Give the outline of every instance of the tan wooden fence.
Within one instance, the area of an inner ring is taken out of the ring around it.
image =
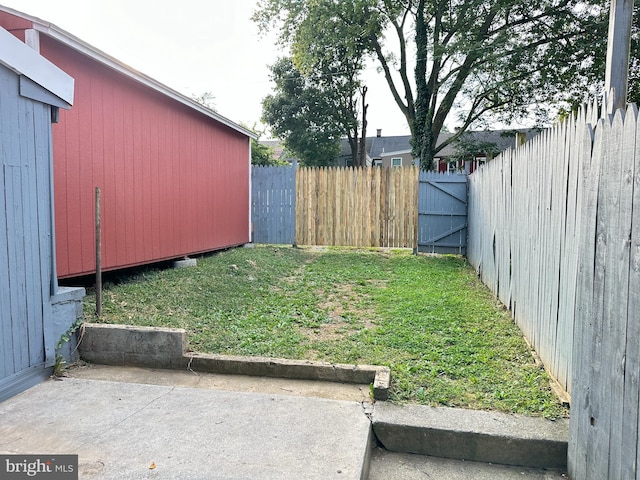
[[[299,168],[296,180],[296,243],[300,245],[346,245],[360,247],[386,247],[417,248],[418,168],[413,166],[389,168],[370,167],[366,168]]]

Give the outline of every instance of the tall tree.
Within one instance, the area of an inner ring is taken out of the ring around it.
[[[297,70],[290,58],[281,58],[271,67],[272,78],[275,83],[275,93],[263,99],[263,120],[272,128],[272,133],[282,139],[288,150],[300,159],[301,164],[311,166],[326,165],[340,153],[340,129],[335,120],[335,109],[332,100],[325,92]]]
[[[343,0],[339,2],[328,0],[262,0],[255,16],[263,28],[276,24],[282,26],[280,41],[295,45],[298,26],[317,8],[333,8],[335,17],[350,27],[361,25],[361,33],[349,39],[362,46],[360,52],[369,52],[376,58],[396,102],[406,119],[413,136],[414,151],[420,158],[422,168],[431,169],[433,156],[469,128],[494,119],[505,122],[546,113],[543,106],[578,96],[602,76],[596,68],[602,54],[607,25],[604,0]],[[457,133],[442,143],[437,143],[439,134],[452,116],[457,116]],[[411,58],[411,36],[414,40],[415,58]],[[390,43],[383,33],[393,35],[395,40]],[[387,47],[391,43],[398,45],[393,53]],[[412,76],[410,63],[416,64]]]
[[[353,22],[353,18],[362,19],[362,6],[367,3],[360,0],[348,2],[315,1],[303,2],[276,0],[262,3],[254,18],[265,30],[281,20],[283,28],[280,43],[291,50],[293,63],[300,72],[307,77],[309,82],[321,89],[330,97],[335,109],[334,119],[341,129],[341,135],[347,137],[351,150],[353,164],[365,166],[366,152],[362,151],[363,139],[366,135],[366,86],[362,85],[360,77],[369,47],[368,39],[370,26],[377,26],[376,22]],[[281,7],[287,8],[291,16],[280,19]]]
[[[519,0],[466,0],[462,1],[418,0],[416,14],[416,47],[418,54],[415,76],[417,89],[414,135],[414,151],[420,156],[422,168],[430,168],[434,153],[456,139],[456,135],[439,145],[434,145],[446,119],[454,109],[458,111],[459,134],[481,121],[496,119],[506,122],[529,116],[534,108],[555,103],[567,97],[569,89],[595,82],[598,72],[585,70],[585,66],[591,62],[598,53],[591,50],[606,30],[601,5],[571,0],[541,0],[530,2]]]

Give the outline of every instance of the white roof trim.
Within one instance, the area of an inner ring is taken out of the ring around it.
[[[381,152],[380,157],[387,157],[401,155],[412,153],[412,149],[405,149],[407,150],[403,150],[391,152]]]
[[[253,139],[257,139],[257,134],[241,126],[221,115],[207,108],[184,95],[174,90],[146,75],[134,69],[69,33],[50,23],[40,19],[0,5],[0,10],[26,19],[32,22],[34,29],[85,55],[90,58],[150,88],[199,112]]]
[[[70,106],[73,104],[74,84],[74,79],[48,60],[43,57],[6,30],[0,27],[0,63],[17,73],[23,75],[47,90]]]

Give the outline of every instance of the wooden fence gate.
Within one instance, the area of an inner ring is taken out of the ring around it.
[[[252,241],[256,243],[273,244],[295,244],[296,204],[296,166],[276,166],[272,167],[252,166],[252,218],[253,224]]]
[[[418,251],[422,252],[466,255],[467,235],[467,174],[451,174],[421,171],[419,178],[418,213]]]

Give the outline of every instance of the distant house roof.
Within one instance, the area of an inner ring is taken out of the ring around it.
[[[527,129],[522,131],[516,130],[498,130],[468,131],[463,133],[460,139],[469,139],[470,142],[477,144],[492,144],[497,152],[501,152],[515,146],[515,137],[516,133],[525,133],[527,141],[534,137],[539,133],[539,129]],[[444,158],[453,156],[457,154],[457,144],[454,142],[445,147],[435,156]],[[439,138],[439,144],[452,136],[454,133],[442,133]],[[480,153],[488,153],[486,152],[477,152]]]
[[[268,147],[272,149],[273,155],[274,160],[285,161],[293,161],[298,159],[291,154],[286,148],[281,140],[260,140],[259,143]]]
[[[366,138],[367,165],[376,160],[380,160],[384,156],[408,154],[412,151],[411,135],[402,135],[398,136],[372,136]],[[495,150],[501,152],[515,145],[515,136],[517,132],[525,133],[528,141],[540,132],[536,129],[528,129],[523,131],[513,130],[471,131],[464,132],[461,139],[468,139],[471,143],[480,144],[491,144]],[[352,158],[351,147],[347,138],[342,138],[340,143],[341,147],[340,155],[333,160],[338,165],[348,165]],[[286,151],[279,140],[270,140],[259,142],[274,148],[274,158],[279,159],[286,159]],[[458,144],[454,142],[445,147],[436,154],[435,158],[446,158],[454,156],[458,153]],[[455,134],[454,133],[440,133],[438,144],[442,143]],[[489,152],[476,152],[480,154]]]
[[[370,158],[374,160],[393,154],[406,154],[412,150],[411,139],[411,135],[403,135],[399,136],[383,136],[367,137],[366,142],[367,153]],[[496,150],[503,151],[510,147],[515,146],[515,130],[495,130],[491,131],[469,131],[464,133],[462,137],[471,137],[470,141],[478,144],[487,143],[495,145]],[[436,154],[436,157],[443,158],[454,156],[457,152],[457,146],[455,141],[452,144],[448,145]],[[340,159],[345,158],[351,159],[351,149],[347,139],[342,139],[341,143],[342,149]],[[524,131],[528,140],[537,135],[538,130],[534,129],[529,129]],[[439,144],[445,141],[455,134],[451,133],[441,133],[439,137]]]
[[[368,151],[372,159],[377,159],[381,158],[382,154],[386,154],[388,152],[396,152],[411,149],[411,135],[403,135],[405,136],[373,137],[371,139],[371,145]]]
[[[0,5],[0,12],[4,12],[27,20],[32,24],[31,28],[58,41],[59,42],[128,77],[139,83],[173,99],[239,132],[252,138],[257,138],[256,134],[248,129],[241,126],[214,111],[209,109],[193,100],[146,75],[134,69],[51,23],[13,9]]]

